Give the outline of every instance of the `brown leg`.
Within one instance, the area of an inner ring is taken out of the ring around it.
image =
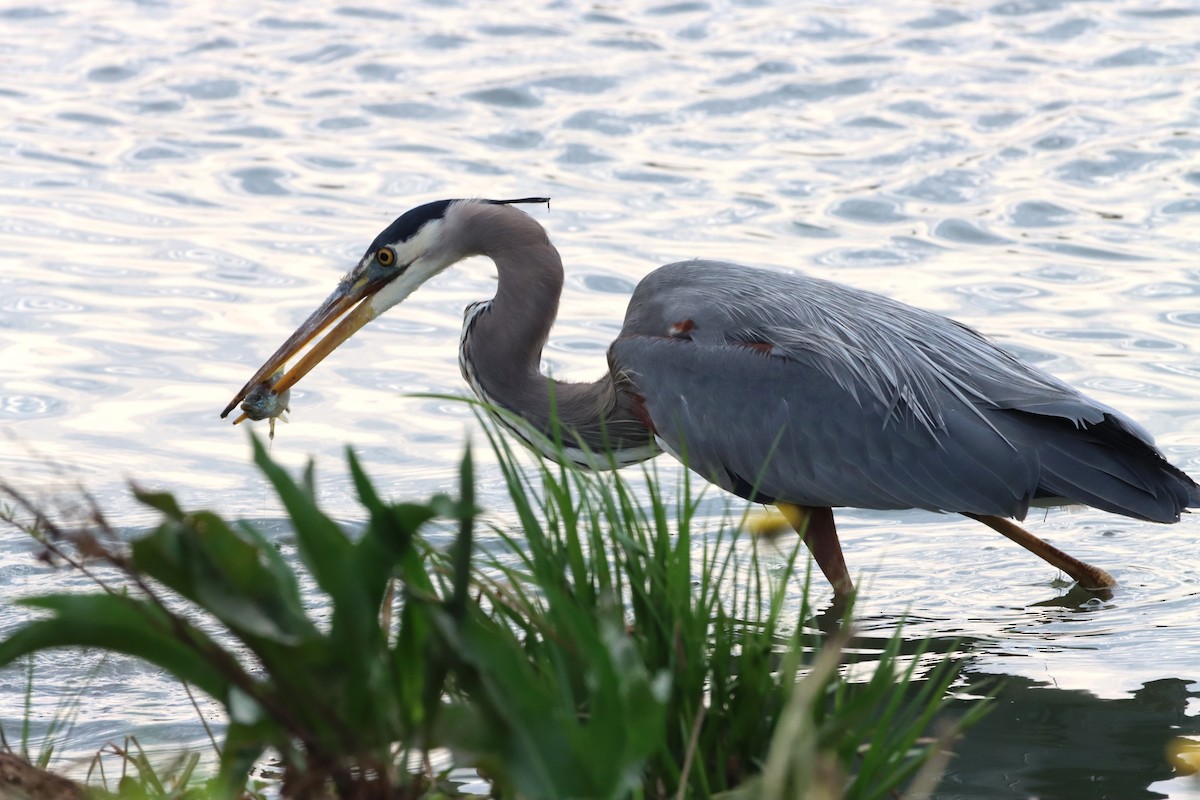
[[[776,505],[791,525],[796,529],[811,552],[819,568],[831,584],[836,595],[845,596],[853,593],[854,587],[848,572],[837,535],[832,509],[805,507],[778,501]]]
[[[1025,530],[1008,519],[989,515],[980,515],[963,512],[966,516],[987,525],[1020,545],[1076,580],[1082,588],[1093,590],[1110,588],[1117,585],[1116,581],[1108,572],[1076,559]]]

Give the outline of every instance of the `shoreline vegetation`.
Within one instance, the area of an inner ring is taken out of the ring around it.
[[[218,753],[216,773],[202,774],[195,753],[158,768],[137,746],[109,747],[127,762],[121,780],[97,778],[55,797],[376,799],[455,797],[450,769],[472,768],[500,798],[856,798],[922,798],[933,790],[955,738],[988,708],[982,701],[951,722],[943,712],[958,671],[953,659],[903,642],[899,629],[870,664],[854,664],[851,624],[826,634],[805,624],[813,615],[798,537],[788,553],[760,563],[758,549],[733,546],[742,524],[732,516],[715,532],[694,527],[697,502],[687,482],[669,491],[643,470],[644,485],[614,472],[587,474],[545,462],[523,464],[492,422],[483,422],[518,519],[518,529],[493,526],[482,548],[471,450],[462,458],[457,496],[437,495],[421,503],[382,499],[350,450],[346,454],[366,526],[351,537],[319,509],[313,466],[294,479],[253,438],[254,460],[282,501],[294,532],[294,559],[250,524],[226,521],[218,512],[184,510],[169,493],[134,488],[137,498],[161,516],[154,531],[119,538],[95,507],[82,525],[59,522],[9,486],[4,519],[37,537],[51,561],[86,572],[101,564],[122,580],[99,579],[92,593],[49,594],[17,601],[44,612],[0,641],[0,665],[11,670],[53,647],[90,647],[140,658],[223,704],[228,722],[213,740]],[[53,743],[29,742],[27,721],[18,748],[9,729],[0,774],[19,756],[45,769]],[[267,758],[281,778],[274,785],[248,784],[253,769]],[[450,547],[437,549],[422,535],[431,529],[454,535]],[[299,586],[313,583],[321,614]],[[803,586],[799,610],[788,595]]]

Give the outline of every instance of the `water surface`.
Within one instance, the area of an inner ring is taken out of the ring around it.
[[[1200,475],[1200,103],[1197,98],[1200,15],[1192,5],[1016,0],[1009,2],[841,2],[527,3],[460,3],[105,3],[4,6],[0,26],[0,473],[48,499],[82,482],[120,526],[133,530],[151,522],[124,488],[129,477],[270,525],[280,512],[249,465],[245,433],[216,418],[233,392],[324,295],[380,229],[411,205],[443,197],[551,195],[550,209],[529,209],[547,228],[567,263],[567,288],[545,365],[561,378],[594,378],[635,282],[656,264],[700,255],[810,273],[875,290],[956,317],[1145,424],[1175,463]],[[846,555],[865,588],[863,634],[882,635],[905,613],[911,635],[958,639],[974,676],[1005,676],[999,708],[951,766],[941,797],[1198,797],[1197,784],[1173,776],[1162,751],[1171,735],[1198,732],[1200,521],[1160,527],[1087,510],[1032,519],[1035,532],[1114,573],[1122,587],[1107,601],[1068,596],[1050,568],[973,522],[918,513],[841,512]],[[463,391],[454,353],[463,305],[493,290],[491,265],[478,260],[446,273],[341,349],[293,392],[293,423],[280,429],[273,455],[292,466],[317,458],[329,511],[342,519],[355,515],[340,450],[352,443],[383,487],[398,497],[420,497],[452,487],[457,455],[475,425],[462,407],[405,393]],[[38,662],[35,712],[43,717],[86,680],[85,712],[61,749],[80,756],[129,731],[167,749],[204,738],[177,685],[126,661],[87,654]],[[0,582],[5,598],[84,584],[33,562],[21,536],[0,532]],[[0,672],[0,719],[20,718],[24,674]],[[482,500],[497,516],[508,513],[499,479],[484,472]],[[0,611],[0,627],[11,629],[24,612]]]

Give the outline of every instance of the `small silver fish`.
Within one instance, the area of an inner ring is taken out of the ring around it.
[[[243,413],[233,421],[235,425],[246,419],[256,421],[269,419],[269,439],[273,441],[276,419],[281,419],[285,424],[289,420],[283,415],[289,411],[290,389],[277,394],[272,387],[283,377],[284,369],[280,368],[269,380],[259,384],[247,395],[240,407]]]

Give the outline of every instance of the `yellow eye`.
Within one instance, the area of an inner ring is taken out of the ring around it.
[[[396,263],[397,257],[394,249],[388,245],[379,249],[376,253],[376,260],[381,266],[390,267]]]

